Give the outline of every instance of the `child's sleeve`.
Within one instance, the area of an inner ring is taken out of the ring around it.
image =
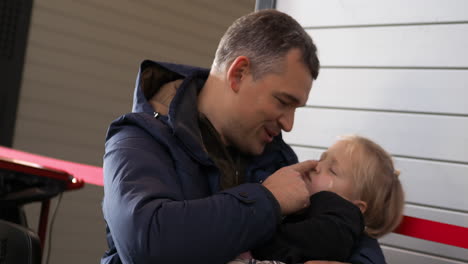
[[[278,260],[287,263],[300,263],[312,260],[323,260],[346,261],[351,254],[353,248],[357,243],[364,229],[364,224],[363,217],[358,207],[336,194],[331,192],[324,191],[314,194],[310,199],[311,203],[309,208],[303,213],[287,217],[283,223],[279,226],[273,238],[263,245],[253,250],[252,254],[255,259],[261,259]]]

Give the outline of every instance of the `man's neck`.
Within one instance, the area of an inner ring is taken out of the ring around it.
[[[223,92],[223,82],[219,75],[211,73],[210,74],[199,94],[197,103],[198,105],[198,111],[204,115],[211,123],[218,133],[225,146],[226,144],[226,140],[223,135],[222,131],[222,127],[223,121],[228,117],[225,114],[225,106]]]

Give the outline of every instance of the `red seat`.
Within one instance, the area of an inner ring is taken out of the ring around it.
[[[14,154],[6,158],[0,151],[0,208],[5,209],[1,211],[10,212],[21,215],[22,207],[25,203],[38,202],[42,202],[38,233],[40,240],[40,244],[43,248],[45,242],[50,202],[50,199],[65,191],[83,188],[84,182],[65,171],[44,166],[28,161],[18,160]],[[26,221],[18,221],[17,224],[25,225]],[[5,220],[13,221],[7,217]],[[19,219],[22,217],[15,217]]]

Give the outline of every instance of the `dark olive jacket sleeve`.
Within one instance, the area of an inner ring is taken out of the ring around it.
[[[346,261],[352,253],[352,250],[358,242],[364,228],[363,217],[358,207],[334,193],[325,191],[314,194],[310,199],[312,205],[303,213],[286,217],[283,222],[278,228],[273,238],[263,245],[257,248],[252,251],[254,258],[262,260],[278,260],[287,263],[300,263],[312,260],[323,260]]]

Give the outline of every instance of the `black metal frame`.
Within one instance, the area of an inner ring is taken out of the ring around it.
[[[0,145],[12,147],[15,126],[16,116],[19,98],[23,68],[28,36],[33,0],[1,0],[0,3]]]
[[[256,0],[255,11],[261,10],[264,9],[275,9],[276,7],[276,0]]]

